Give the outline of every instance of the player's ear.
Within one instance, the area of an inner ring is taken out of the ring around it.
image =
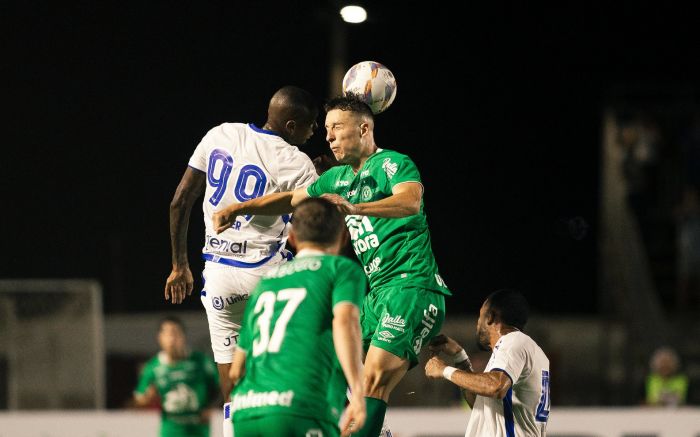
[[[341,249],[347,245],[349,240],[349,233],[348,228],[344,226],[342,232],[341,230],[340,243],[340,249]]]
[[[290,134],[293,134],[296,128],[296,121],[294,120],[289,120],[285,123],[285,127]]]
[[[486,323],[489,325],[491,325],[495,323],[496,321],[496,312],[490,309],[488,309],[486,315]]]
[[[293,228],[292,228],[289,233],[288,236],[288,241],[291,246],[296,249],[297,239]]]
[[[361,136],[363,136],[367,134],[369,130],[369,123],[367,122],[362,122],[360,125],[360,132]]]

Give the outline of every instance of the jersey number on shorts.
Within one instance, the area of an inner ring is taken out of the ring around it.
[[[234,159],[227,151],[220,149],[216,149],[210,154],[207,175],[207,179],[210,186],[216,189],[208,201],[214,206],[218,205],[225,193],[228,180],[230,176],[233,167]],[[267,178],[263,170],[254,164],[249,164],[242,167],[239,173],[234,190],[234,194],[237,199],[242,202],[261,196],[264,192],[267,182]]]
[[[287,324],[300,304],[306,296],[307,292],[305,288],[290,288],[281,290],[276,294],[271,291],[264,292],[259,296],[254,309],[254,314],[258,314],[262,312],[257,318],[256,322],[260,336],[259,339],[253,341],[253,358],[265,352],[274,353],[278,353],[285,335]],[[283,301],[287,302],[275,322],[274,330],[270,334],[270,328],[271,322],[274,312],[275,303]]]
[[[547,422],[548,420],[550,406],[550,402],[549,371],[543,370],[542,373],[542,392],[539,404],[538,404],[536,412],[536,420],[539,422]]]

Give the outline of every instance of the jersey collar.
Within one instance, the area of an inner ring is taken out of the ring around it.
[[[314,256],[323,255],[325,254],[325,252],[315,249],[302,249],[297,253],[296,257]]]
[[[250,128],[256,132],[269,135],[277,136],[281,138],[280,134],[274,131],[268,130],[263,129],[258,127],[252,123],[247,124]]]

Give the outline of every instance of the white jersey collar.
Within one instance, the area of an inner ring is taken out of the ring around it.
[[[325,255],[326,253],[320,250],[314,249],[310,249],[306,248],[299,251],[296,255],[296,257],[314,256],[317,255]]]

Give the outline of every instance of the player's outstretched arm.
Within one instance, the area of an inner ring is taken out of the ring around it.
[[[449,366],[442,360],[438,356],[431,357],[425,366],[426,376],[433,379],[444,378],[449,380],[461,388],[478,395],[496,398],[503,398],[512,384],[509,376],[504,372],[496,370],[484,373],[474,373]]]
[[[191,294],[194,283],[187,256],[187,232],[191,210],[194,203],[204,192],[206,174],[189,166],[180,181],[170,205],[169,217],[170,221],[170,233],[172,256],[172,270],[166,281],[164,296],[166,300],[170,300],[173,304],[182,302],[186,296]]]
[[[366,408],[364,396],[362,369],[362,352],[361,335],[359,321],[359,310],[356,305],[348,302],[342,302],[335,305],[333,311],[334,315],[333,324],[333,337],[335,349],[351,392],[351,400],[340,423],[341,435],[345,436],[362,428],[366,417]]]
[[[231,227],[235,223],[238,216],[249,215],[280,215],[290,213],[296,205],[308,196],[306,188],[302,188],[289,192],[273,193],[249,200],[241,203],[233,204],[213,214],[212,218],[214,230],[218,234]]]
[[[325,194],[322,196],[338,206],[341,211],[347,215],[359,215],[388,218],[399,218],[417,214],[420,210],[423,188],[421,184],[417,182],[407,182],[395,186],[392,191],[392,195],[378,201],[358,204],[352,204],[342,197],[335,194]]]

